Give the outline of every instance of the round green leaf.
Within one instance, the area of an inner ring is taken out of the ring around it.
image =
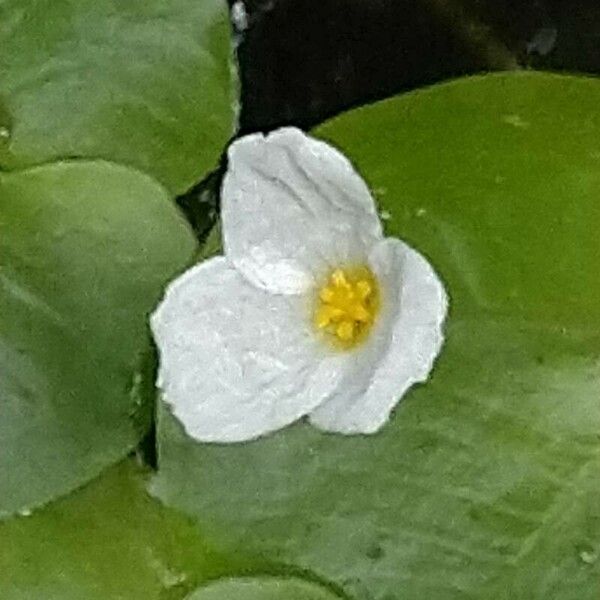
[[[535,73],[515,73],[460,80],[349,112],[322,126],[316,133],[341,148],[366,178],[378,199],[390,235],[402,237],[427,256],[446,283],[451,301],[444,347],[429,381],[411,391],[396,410],[390,423],[376,436],[326,435],[302,423],[254,443],[226,446],[193,444],[164,408],[160,420],[160,470],[152,489],[162,500],[194,516],[211,539],[225,546],[272,556],[339,585],[353,597],[374,600],[453,599],[476,598],[596,600],[600,575],[600,248],[600,81]]]
[[[230,578],[212,582],[189,595],[185,600],[315,600],[334,600],[339,597],[314,584],[295,579],[268,577],[255,577],[253,578]]]
[[[0,175],[0,516],[37,506],[85,482],[134,447],[147,428],[150,414],[143,388],[147,369],[152,367],[146,320],[167,281],[187,265],[196,248],[190,230],[169,201],[167,192],[147,176],[129,169],[102,162],[57,163],[12,174]]]
[[[16,518],[0,523],[0,597],[5,600],[180,600],[206,578],[223,575],[225,568],[224,559],[210,550],[189,520],[165,508],[147,496],[144,486],[146,473],[129,460],[106,471],[97,481],[25,518]]]
[[[194,524],[177,512],[167,509],[147,495],[145,488],[148,473],[131,459],[106,470],[97,480],[25,518],[17,517],[0,523],[0,597],[4,600],[174,600],[188,599],[217,600],[334,600],[339,597],[315,584],[296,578],[269,576],[249,577],[252,570],[248,563],[235,557],[218,554],[206,542]],[[235,579],[227,577],[236,572],[246,573],[245,578]]]
[[[0,4],[0,122],[0,169],[12,169],[57,159],[75,157],[102,158],[134,166],[153,175],[174,192],[184,191],[214,165],[232,132],[234,115],[233,70],[231,65],[230,24],[225,0],[130,0],[123,2],[108,0],[6,0]]]

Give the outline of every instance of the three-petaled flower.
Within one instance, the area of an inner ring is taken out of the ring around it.
[[[374,202],[367,186],[342,153],[294,128],[283,128],[268,135],[254,134],[234,142],[229,149],[229,162],[222,189],[222,224],[224,255],[201,262],[172,283],[150,322],[160,353],[159,384],[165,399],[190,436],[207,442],[235,442],[249,440],[289,425],[305,415],[319,429],[347,434],[376,432],[384,425],[395,405],[412,384],[426,380],[443,342],[442,327],[448,303],[442,283],[424,257],[398,239],[384,238]]]

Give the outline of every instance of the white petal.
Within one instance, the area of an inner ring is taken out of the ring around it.
[[[324,142],[313,139],[296,128],[283,128],[265,136],[258,134],[249,135],[233,143],[228,152],[229,162],[222,189],[222,217],[225,254],[241,273],[256,285],[271,292],[292,294],[307,291],[314,281],[314,276],[341,264],[364,261],[373,245],[382,238],[381,226],[372,197],[365,183],[342,154]]]
[[[383,309],[365,346],[357,348],[355,360],[332,396],[310,415],[311,423],[323,430],[348,434],[375,432],[386,423],[393,408],[412,385],[426,380],[443,343],[442,325],[447,311],[447,299],[443,284],[424,257],[399,240],[389,238],[374,247],[369,264],[380,281]]]
[[[189,435],[198,440],[213,442],[232,442],[249,440],[287,425],[314,409],[334,387],[339,377],[338,356],[325,354],[311,330],[304,298],[299,296],[276,296],[258,289],[237,273],[225,258],[217,257],[192,268],[170,286],[163,301],[151,318],[151,324],[160,354],[159,384],[176,417],[181,421]]]

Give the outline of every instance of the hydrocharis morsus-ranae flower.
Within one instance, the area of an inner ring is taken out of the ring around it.
[[[374,433],[386,423],[394,406],[413,384],[427,379],[443,341],[442,328],[448,303],[442,283],[426,259],[399,239],[385,238],[370,190],[345,157],[334,148],[293,128],[283,128],[265,136],[255,133],[232,143],[222,190],[222,225],[224,256],[214,257],[190,269],[171,284],[150,322],[160,354],[159,383],[165,399],[190,436],[205,442],[237,442],[253,439],[283,427],[305,416],[318,429],[345,434]]]

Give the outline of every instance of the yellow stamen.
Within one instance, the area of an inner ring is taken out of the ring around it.
[[[357,282],[356,286],[357,294],[361,300],[365,300],[372,292],[372,288],[368,281],[363,279]]]
[[[344,312],[340,309],[335,307],[328,304],[324,304],[318,309],[317,316],[317,324],[319,328],[325,327],[331,323],[340,320],[344,316]]]
[[[343,320],[336,328],[336,334],[340,339],[344,341],[348,341],[353,338],[354,332],[355,327],[353,322],[349,320]]]
[[[329,287],[324,287],[320,292],[319,296],[321,300],[325,303],[327,303],[332,301],[334,297],[334,293],[335,293],[333,289]]]
[[[363,304],[357,304],[353,306],[349,309],[349,314],[355,321],[362,322],[368,322],[371,316],[370,312],[366,308]]]
[[[317,328],[325,333],[327,338],[340,348],[347,349],[353,347],[366,337],[375,319],[379,308],[379,296],[377,282],[372,272],[366,267],[357,267],[344,269],[339,268],[334,270],[318,293],[318,298],[314,316],[314,322]]]

